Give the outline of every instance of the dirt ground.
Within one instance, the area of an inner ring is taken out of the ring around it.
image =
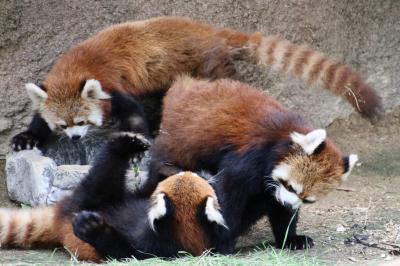
[[[308,255],[316,255],[328,265],[373,265],[400,258],[400,112],[400,108],[387,115],[375,128],[357,116],[345,121],[337,121],[328,127],[329,134],[341,149],[345,152],[353,152],[359,155],[360,161],[347,182],[341,188],[315,204],[303,207],[300,216],[301,218],[298,231],[312,237],[315,242],[315,247],[307,251]],[[0,264],[7,263],[41,263],[51,264],[68,263],[72,260],[64,252],[56,251],[41,251],[1,250],[0,255]],[[259,222],[246,238],[241,239],[241,246],[250,246],[263,241],[272,241],[270,231],[264,222]],[[12,206],[5,194],[0,192],[0,206]],[[0,175],[1,179],[0,191],[4,191],[4,163],[2,161]]]

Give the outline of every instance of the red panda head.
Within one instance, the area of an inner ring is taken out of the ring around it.
[[[35,109],[39,112],[41,116],[47,123],[51,130],[63,130],[71,139],[78,139],[86,135],[90,125],[101,126],[103,121],[103,112],[101,106],[101,100],[108,99],[111,97],[103,91],[99,81],[91,79],[75,84],[81,90],[76,90],[76,88],[69,88],[66,86],[57,87],[58,82],[47,82],[44,86],[40,87],[32,83],[26,84],[26,89],[29,96],[33,103]]]
[[[291,140],[293,144],[289,152],[279,162],[272,172],[272,178],[277,182],[274,186],[276,187],[275,197],[284,204],[288,204],[297,209],[302,203],[310,203],[314,202],[339,186],[342,181],[346,180],[351,171],[358,159],[357,155],[353,154],[344,158],[330,140],[326,138],[326,131],[322,129],[318,129],[305,134],[294,132],[290,136]]]
[[[176,242],[185,250],[194,255],[199,255],[206,249],[211,248],[206,230],[214,225],[219,226],[226,227],[224,219],[220,211],[216,195],[210,184],[205,180],[196,174],[191,172],[182,172],[172,176],[159,183],[155,191],[152,195],[152,204],[148,212],[148,216],[151,227],[156,231],[158,231],[159,222],[164,219],[170,220],[170,229]]]

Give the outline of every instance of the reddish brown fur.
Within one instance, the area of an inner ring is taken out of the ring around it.
[[[165,153],[172,156],[180,156],[172,159],[190,167],[194,157],[208,154],[211,150],[224,144],[233,144],[235,149],[240,152],[264,143],[268,140],[272,141],[287,137],[291,133],[284,128],[278,131],[273,127],[261,122],[270,118],[268,114],[287,110],[276,101],[262,92],[253,89],[248,85],[236,81],[226,80],[219,80],[213,83],[206,81],[197,81],[187,77],[182,77],[172,86],[164,100],[164,106],[163,119],[160,132],[160,137],[156,139],[155,146],[167,149]],[[301,127],[293,128],[301,132],[306,132],[308,128]],[[164,143],[164,133],[168,138],[168,143]],[[184,138],[186,145],[179,145]],[[294,125],[281,125],[288,128]]]
[[[167,154],[170,161],[186,169],[194,169],[199,158],[215,153],[228,146],[238,153],[245,152],[254,147],[289,139],[289,135],[294,132],[306,134],[314,129],[303,120],[292,114],[273,99],[262,92],[240,82],[228,80],[220,80],[213,82],[194,80],[188,77],[181,77],[171,88],[164,99],[164,108],[160,134],[156,141],[154,146],[164,154]],[[291,178],[304,187],[302,197],[323,195],[339,184],[343,171],[342,155],[329,139],[326,139],[324,149],[318,153],[309,156],[300,150],[300,146],[288,153],[279,154],[276,164],[285,163],[291,166]]]
[[[6,209],[1,210],[0,215],[0,243],[2,247],[9,247],[32,248],[45,247],[49,248],[60,247],[64,247],[72,254],[81,260],[85,260],[99,262],[100,258],[92,247],[75,236],[72,230],[70,217],[64,217],[60,212],[60,205],[57,206],[26,210]],[[4,237],[4,232],[7,235]]]
[[[374,116],[380,107],[380,100],[373,90],[366,86],[357,75],[358,83],[334,82],[341,79],[332,68],[327,74],[325,69],[321,67],[323,62],[334,63],[320,54],[322,58],[317,64],[309,58],[313,55],[319,54],[314,51],[307,49],[297,55],[305,47],[289,43],[285,49],[282,45],[288,42],[275,38],[262,37],[259,33],[247,34],[224,28],[219,28],[178,17],[163,17],[137,22],[129,22],[113,26],[78,44],[58,59],[42,83],[48,93],[48,98],[42,111],[50,110],[59,114],[73,113],[74,108],[85,106],[80,100],[80,90],[84,81],[88,79],[97,79],[106,91],[121,91],[136,95],[141,95],[158,90],[167,90],[176,77],[183,74],[191,74],[199,76],[222,77],[235,74],[230,61],[233,58],[242,58],[267,67],[276,66],[279,70],[301,76],[312,83],[320,83],[328,89],[341,96],[351,89],[358,99],[358,107],[355,98],[346,94],[346,98],[358,111],[367,116]],[[219,56],[215,56],[214,66],[205,71],[205,65],[210,58],[209,54],[216,49],[220,51]],[[285,50],[282,62],[278,62],[276,55],[278,47]],[[304,75],[304,69],[310,65],[312,70]],[[322,77],[322,81],[318,79],[318,75]],[[106,115],[110,110],[104,110]],[[229,69],[224,70],[227,64]]]
[[[170,177],[159,183],[157,189],[153,195],[155,196],[159,193],[164,193],[176,207],[174,210],[174,222],[172,223],[175,228],[171,229],[175,234],[176,241],[187,251],[196,256],[200,255],[207,249],[211,248],[207,240],[206,235],[196,219],[198,207],[209,197],[216,198],[213,188],[202,178],[190,172],[185,172],[180,175],[175,175]]]

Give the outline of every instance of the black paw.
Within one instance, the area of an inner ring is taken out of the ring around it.
[[[33,149],[34,147],[38,146],[39,142],[39,140],[32,134],[28,131],[24,131],[14,136],[11,141],[11,146],[14,151],[18,151],[25,150]]]
[[[86,211],[82,211],[75,216],[72,221],[73,231],[76,236],[82,240],[91,243],[106,227],[104,220],[97,212]]]
[[[123,133],[118,133],[115,138],[111,141],[111,145],[113,149],[117,150],[119,153],[134,154],[139,153],[137,154],[142,153],[149,149],[149,148],[151,144],[149,140],[147,140],[147,138],[140,134],[136,134],[128,132],[121,132]]]
[[[314,246],[314,242],[313,242],[312,238],[309,237],[304,235],[297,235],[289,237],[288,237],[284,246],[284,248],[288,248],[292,250],[301,250],[310,248]],[[283,245],[281,244],[277,246],[280,248],[282,248]]]

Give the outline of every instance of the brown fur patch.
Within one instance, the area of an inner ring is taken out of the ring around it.
[[[343,171],[342,157],[340,152],[332,143],[329,139],[325,140],[325,145],[321,152],[309,156],[302,152],[301,147],[297,146],[288,156],[283,159],[283,162],[290,166],[290,172],[288,182],[292,181],[297,184],[301,184],[303,188],[302,192],[299,196],[302,200],[309,196],[314,196],[317,198],[321,198],[330,192],[340,184]]]
[[[112,26],[73,47],[66,53],[59,57],[42,83],[48,94],[48,98],[45,104],[46,108],[39,111],[48,112],[47,116],[65,119],[69,126],[72,117],[78,116],[81,108],[88,110],[88,104],[79,100],[83,82],[88,79],[98,79],[106,92],[117,91],[137,96],[141,96],[158,91],[166,91],[177,77],[184,74],[215,79],[234,75],[235,71],[231,59],[238,58],[270,67],[282,60],[276,60],[277,44],[289,43],[284,54],[281,70],[285,71],[294,64],[292,74],[299,75],[307,66],[312,68],[305,79],[312,83],[317,82],[324,63],[332,61],[321,55],[320,61],[316,63],[308,58],[313,54],[318,54],[307,49],[302,56],[294,56],[295,52],[303,47],[280,39],[268,37],[264,39],[259,33],[247,34],[227,28],[220,28],[177,17],[162,17],[143,21],[124,23]],[[366,102],[359,110],[368,116],[374,113],[380,105],[380,99],[370,87],[360,85],[358,89],[360,98]],[[326,84],[328,89],[332,90],[334,71],[321,74],[327,77]],[[101,102],[92,102],[98,108],[102,108],[106,118],[110,110]],[[344,87],[339,87],[336,92],[341,96],[346,91]],[[347,100],[354,102],[350,97],[346,96]],[[217,50],[219,54],[212,52]]]
[[[287,110],[276,101],[262,92],[242,83],[229,80],[219,80],[215,82],[197,81],[187,77],[182,77],[172,86],[164,100],[163,120],[159,137],[155,141],[156,146],[169,156],[173,162],[178,162],[181,167],[191,169],[198,156],[210,154],[228,145],[233,147],[237,152],[242,152],[270,141],[271,142],[288,137],[292,131],[304,132],[310,127],[301,120],[295,122],[287,120]],[[182,145],[182,140],[185,140],[185,145]]]
[[[159,183],[153,197],[159,193],[164,193],[174,206],[174,229],[176,241],[186,250],[193,255],[201,255],[206,249],[211,248],[206,241],[208,241],[203,230],[197,220],[197,211],[200,205],[209,197],[216,198],[214,191],[210,185],[202,178],[190,172],[182,172],[182,173],[172,176]]]

